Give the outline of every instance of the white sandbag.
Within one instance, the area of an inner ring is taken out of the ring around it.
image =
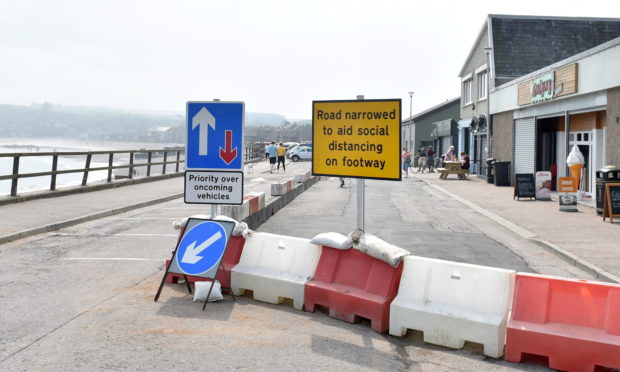
[[[348,234],[348,237],[351,238],[354,243],[359,243],[360,237],[364,234],[363,230],[359,229],[357,229]]]
[[[219,215],[214,218],[214,220],[235,222],[235,226],[233,229],[232,236],[242,236],[246,238],[250,235],[252,231],[245,222],[240,222],[230,217],[222,215]],[[211,219],[210,215],[201,215],[194,215],[182,219],[173,223],[174,228],[178,230],[185,227],[189,219],[189,218],[204,219]]]
[[[353,240],[349,237],[348,237],[336,232],[329,232],[325,233],[321,233],[315,236],[310,242],[310,243],[334,248],[342,250],[346,250],[351,248],[353,244]]]
[[[370,256],[385,262],[393,267],[397,267],[404,257],[411,254],[410,252],[388,243],[373,235],[368,233],[361,234],[361,236],[358,243],[353,246],[355,248]]]
[[[209,289],[211,288],[212,282],[210,281],[201,281],[195,282],[194,298],[194,302],[200,301],[203,302],[209,294],[209,302],[219,301],[223,300],[223,296],[221,292],[221,286],[220,282],[216,280],[213,284],[213,287],[210,294],[209,293]]]

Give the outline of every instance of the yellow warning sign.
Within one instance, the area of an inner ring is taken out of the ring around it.
[[[401,180],[401,99],[396,99],[386,100],[330,101],[313,101],[313,151],[312,170],[313,174],[320,175],[391,180]]]

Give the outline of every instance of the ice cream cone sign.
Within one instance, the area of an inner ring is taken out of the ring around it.
[[[585,162],[584,156],[580,151],[577,145],[573,145],[572,149],[567,158],[567,164],[570,170],[571,174],[571,178],[575,178],[575,186],[576,184],[578,189],[579,187],[580,178],[581,174],[581,170],[583,169]]]

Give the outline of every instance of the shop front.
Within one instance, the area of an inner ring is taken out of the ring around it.
[[[431,137],[434,141],[435,152],[440,156],[446,153],[452,145],[456,150],[458,146],[458,134],[459,132],[458,123],[452,119],[450,119],[432,123]]]

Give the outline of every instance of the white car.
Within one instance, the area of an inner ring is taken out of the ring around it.
[[[290,159],[291,159],[295,162],[302,160],[311,160],[312,158],[312,147],[304,146],[300,145],[292,149],[289,154]]]

